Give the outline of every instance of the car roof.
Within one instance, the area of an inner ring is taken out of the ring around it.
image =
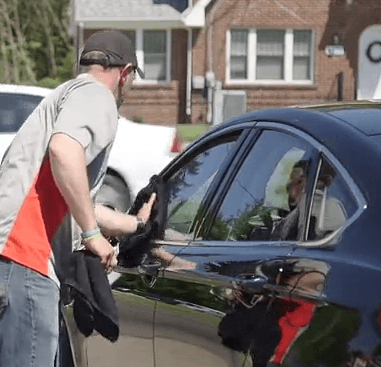
[[[20,94],[35,95],[44,97],[48,95],[48,94],[52,92],[52,89],[41,87],[36,86],[18,85],[4,84],[0,84],[0,93],[7,93]]]
[[[368,142],[381,141],[381,104],[368,102],[366,103],[336,104],[328,105],[300,106],[296,106],[253,111],[236,117],[226,122],[221,127],[249,121],[254,122],[260,121],[279,122],[293,126],[310,134],[322,142],[331,134],[338,137],[342,136],[355,135]]]
[[[377,103],[371,103],[366,103],[340,104],[334,105],[312,106],[310,109],[323,112],[329,114],[346,122],[368,136],[379,135],[381,134],[381,104]]]
[[[264,122],[281,123],[298,129],[313,137],[317,141],[327,148],[346,168],[363,190],[369,190],[374,180],[381,181],[381,173],[379,169],[379,163],[381,159],[381,109],[379,104],[359,103],[357,104],[346,104],[290,107],[253,111],[236,117],[223,123],[210,130],[211,133],[224,129],[253,124],[257,122]]]

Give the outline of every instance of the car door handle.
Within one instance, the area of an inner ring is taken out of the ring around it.
[[[262,276],[242,275],[235,281],[235,285],[249,293],[258,293],[262,291],[269,283],[268,277]]]
[[[138,270],[140,274],[148,275],[153,276],[157,276],[158,273],[162,265],[160,262],[152,261],[154,262],[149,261],[151,262],[145,262],[138,266]]]

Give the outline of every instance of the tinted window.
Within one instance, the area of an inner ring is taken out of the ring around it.
[[[33,111],[43,98],[44,97],[37,96],[18,94],[5,93],[0,95],[0,133],[14,133],[18,131],[21,126],[28,117]]]
[[[237,137],[230,137],[222,141],[220,141],[214,145],[207,148],[185,164],[167,181],[167,190],[169,198],[167,228],[165,234],[165,240],[183,240],[192,237],[193,231],[193,223],[197,213],[210,186],[217,173],[222,166],[224,161],[232,151],[236,141]]]
[[[327,159],[323,158],[320,164],[316,183],[312,200],[309,229],[307,238],[310,240],[318,240],[323,238],[346,224],[348,218],[352,216],[358,208],[357,203],[346,183],[338,171],[329,163]]]
[[[224,200],[209,234],[207,238],[217,240],[293,240],[298,238],[301,232],[300,225],[303,211],[305,207],[305,194],[306,184],[310,174],[311,150],[305,142],[291,135],[275,131],[264,131],[254,145],[239,171]]]

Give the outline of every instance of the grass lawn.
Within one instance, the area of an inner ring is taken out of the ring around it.
[[[204,133],[205,132],[209,130],[209,125],[207,124],[178,124],[177,126],[179,134],[180,134],[184,142],[190,142],[194,140]]]

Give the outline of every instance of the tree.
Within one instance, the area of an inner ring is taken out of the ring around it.
[[[74,55],[72,41],[69,37],[71,0],[0,0],[0,83],[39,85],[53,87],[72,76],[74,67]]]

